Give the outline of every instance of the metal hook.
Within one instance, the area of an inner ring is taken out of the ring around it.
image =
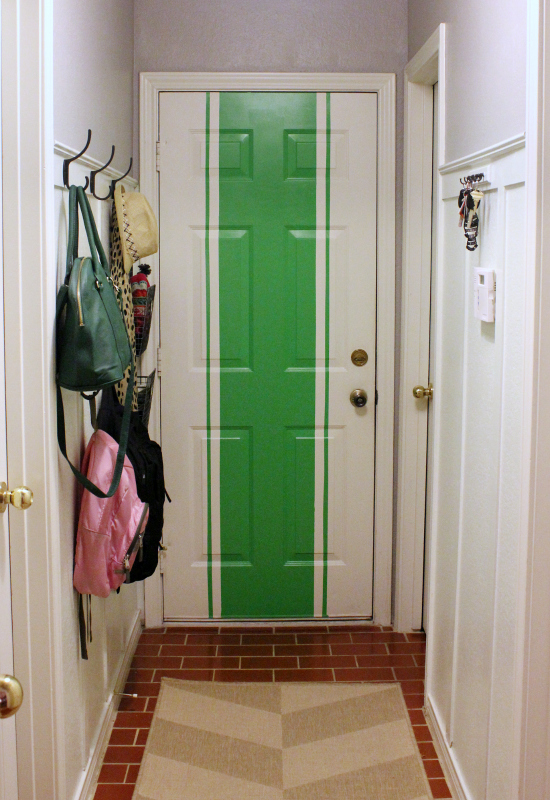
[[[86,151],[90,145],[92,133],[91,129],[88,129],[88,133],[86,145],[84,147],[78,154],[71,158],[64,159],[63,164],[63,183],[66,188],[70,188],[69,177],[69,167],[70,163],[76,160],[82,156]],[[86,190],[89,185],[89,180],[86,176],[86,181],[83,188]]]
[[[110,195],[112,197],[114,197],[115,188],[117,183],[127,176],[130,172],[132,168],[133,160],[131,156],[130,163],[128,169],[121,177],[117,179],[113,179],[111,182]]]
[[[104,170],[109,166],[112,161],[114,157],[115,151],[115,147],[113,144],[110,158],[103,166],[96,170],[92,170],[90,173],[90,182],[89,180],[90,191],[95,198],[99,200],[107,200],[111,198],[111,189],[109,189],[108,194],[104,197],[100,197],[95,194],[95,185],[96,175]]]

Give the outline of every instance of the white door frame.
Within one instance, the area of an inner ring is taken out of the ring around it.
[[[432,240],[433,134],[433,84],[439,83],[439,144],[435,167],[445,163],[445,27],[442,23],[405,68],[404,87],[405,102],[402,307],[398,458],[398,483],[394,625],[397,631],[419,630],[422,626],[425,547],[425,525],[428,400],[414,400],[411,389],[417,384],[427,385],[429,371]]]
[[[9,514],[3,513],[0,518],[0,673],[13,674],[13,642],[9,534]],[[0,722],[0,800],[9,800],[18,796],[16,763],[17,753],[15,718],[11,717]],[[3,287],[4,276],[3,257],[3,231],[2,208],[3,204],[2,161],[0,156],[0,256],[0,366],[0,473],[6,481],[7,472],[5,388],[4,335],[4,310]],[[2,151],[2,133],[0,125],[0,155]],[[0,37],[0,77],[2,72],[1,63],[1,34]],[[0,32],[2,29],[1,22],[2,10],[0,6]],[[0,120],[2,106],[0,93]]]
[[[9,486],[28,485],[34,491],[34,504],[27,512],[10,511],[11,565],[14,660],[14,671],[25,692],[23,704],[16,717],[19,796],[28,800],[65,800],[63,706],[64,679],[62,666],[61,593],[57,483],[58,465],[55,435],[55,396],[53,340],[56,288],[53,153],[53,4],[47,0],[28,2],[16,0],[2,4],[2,92],[3,214],[6,398],[8,469]]]
[[[378,212],[377,273],[377,382],[378,400],[376,422],[376,452],[374,544],[374,581],[373,594],[374,622],[387,626],[391,621],[393,465],[395,309],[395,75],[383,73],[370,74],[290,73],[142,73],[140,83],[140,187],[158,215],[158,177],[156,169],[156,145],[159,127],[159,93],[166,91],[317,91],[376,92],[378,96]],[[161,626],[163,619],[161,574],[159,570],[145,584],[145,614],[147,626]],[[154,368],[153,355],[159,343],[159,323],[157,306],[152,340],[144,366]],[[158,402],[154,402],[151,425],[154,436],[160,436],[160,416]],[[158,257],[151,257],[151,262],[158,270]]]

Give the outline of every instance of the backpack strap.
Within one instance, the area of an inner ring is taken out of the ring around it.
[[[118,452],[113,477],[110,486],[106,494],[84,475],[70,462],[66,450],[65,418],[61,388],[57,384],[57,431],[58,443],[61,451],[78,481],[89,491],[96,496],[102,498],[108,498],[113,496],[118,487],[122,473],[128,442],[133,401],[133,392],[135,373],[134,359],[132,358],[130,375],[127,387]]]

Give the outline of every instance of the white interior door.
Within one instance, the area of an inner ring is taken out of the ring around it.
[[[160,95],[160,172],[159,183],[161,340],[163,357],[161,396],[163,447],[167,480],[174,490],[165,521],[164,619],[352,616],[372,617],[376,344],[377,102],[376,93],[252,92],[165,92]],[[354,388],[366,392],[366,406],[357,408],[349,401]],[[369,358],[361,367],[351,361],[353,351],[363,349]]]

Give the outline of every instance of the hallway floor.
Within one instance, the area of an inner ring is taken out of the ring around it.
[[[138,698],[122,698],[101,769],[94,800],[131,800],[163,676],[186,680],[221,681],[367,681],[400,682],[434,799],[451,798],[423,713],[424,685],[425,637],[422,633],[403,634],[372,625],[282,626],[224,626],[220,628],[194,626],[147,629],[142,633],[132,664],[125,692],[138,694]]]

